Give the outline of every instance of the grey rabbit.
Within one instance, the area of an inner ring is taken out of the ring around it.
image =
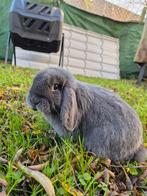
[[[79,131],[83,138],[85,149],[94,153],[99,157],[103,157],[111,159],[113,161],[128,160],[132,159],[138,161],[147,161],[147,149],[143,147],[143,132],[141,123],[137,114],[131,107],[116,94],[104,88],[92,85],[76,80],[70,72],[62,68],[49,68],[49,69],[39,72],[34,79],[28,94],[27,99],[28,104],[35,110],[42,112],[49,123],[61,137],[70,137],[70,135],[75,135]]]

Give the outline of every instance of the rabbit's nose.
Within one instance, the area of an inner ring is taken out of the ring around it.
[[[40,100],[41,99],[35,96],[30,96],[30,100],[33,105],[35,105],[39,104]]]
[[[36,111],[38,109],[36,108],[37,104],[41,103],[40,102],[40,99],[37,97],[33,95],[30,95],[30,93],[27,97],[27,102],[31,107],[32,109]]]

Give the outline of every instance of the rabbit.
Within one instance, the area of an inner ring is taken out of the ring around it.
[[[75,137],[78,133],[83,139],[85,149],[94,153],[99,157],[110,158],[113,162],[126,160],[145,161],[147,160],[147,149],[143,147],[143,131],[141,123],[137,114],[129,105],[113,92],[104,88],[85,83],[77,80],[75,78],[70,72],[62,68],[49,68],[39,72],[35,77],[27,96],[27,101],[31,108],[39,111],[43,113],[46,119],[60,137]]]

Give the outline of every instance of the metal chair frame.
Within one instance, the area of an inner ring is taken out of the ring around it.
[[[7,45],[5,55],[5,64],[7,64],[8,60],[9,53],[10,47],[11,42],[12,42],[13,48],[14,62],[15,67],[17,65],[16,56],[16,46],[14,42],[13,44],[11,37],[11,33],[9,32],[7,40]],[[60,65],[58,66],[63,68],[64,62],[64,33],[62,33],[61,45],[60,50],[59,64]]]
[[[141,85],[141,83],[143,79],[145,74],[145,70],[147,69],[147,63],[145,63],[141,66],[140,70],[136,84],[139,85]]]

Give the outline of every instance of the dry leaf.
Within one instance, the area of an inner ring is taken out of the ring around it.
[[[31,159],[33,163],[32,163],[33,165],[36,160],[38,156],[38,150],[36,149],[31,149],[28,151],[28,155],[30,159]]]
[[[130,192],[122,192],[124,193],[120,193],[119,196],[130,196]]]
[[[125,184],[122,182],[117,182],[117,186],[120,191],[126,191],[126,189],[127,189]]]
[[[106,167],[109,167],[111,163],[111,160],[110,159],[102,158],[100,161],[100,163],[104,164]]]
[[[4,92],[2,91],[0,91],[0,98],[1,100],[4,96]]]
[[[3,164],[8,163],[8,160],[4,159],[5,158],[0,157],[0,162],[5,163]]]
[[[5,188],[8,184],[7,181],[1,178],[0,179],[0,185],[5,186]]]
[[[21,169],[24,173],[33,178],[42,185],[46,192],[48,196],[55,196],[55,193],[54,188],[51,181],[43,174],[41,172],[32,170],[28,168],[23,165],[22,165],[20,161],[17,162],[17,167]]]
[[[109,184],[109,180],[110,176],[107,168],[105,168],[104,171],[104,180],[105,184],[109,185],[107,184]]]
[[[45,154],[47,155],[39,155],[39,160],[42,161],[47,161],[49,157],[49,154]]]
[[[84,196],[84,194],[78,190],[72,187],[68,184],[66,184],[62,182],[63,183],[61,183],[63,188],[69,193],[73,196]]]
[[[144,174],[140,175],[138,179],[145,180],[143,179],[147,179],[147,169],[142,173]]]
[[[104,172],[103,171],[101,172],[97,172],[95,176],[95,179],[98,180],[103,176]]]
[[[118,192],[119,190],[115,182],[111,182],[109,186],[109,188],[113,193],[113,191],[116,192],[114,191]]]
[[[12,86],[14,87],[11,87],[11,91],[12,90],[16,92],[22,91],[21,90],[21,88],[16,86]]]
[[[38,159],[41,161],[47,161],[49,156],[49,152],[47,149],[45,152],[45,148],[47,148],[43,145],[39,148],[41,149],[35,149],[33,148],[28,151],[29,158],[34,161],[33,162],[33,163],[37,160],[35,159],[39,160]]]
[[[18,150],[13,159],[13,162],[17,162],[19,159],[22,153],[23,149],[24,148],[22,148]]]
[[[49,165],[49,161],[46,162],[38,165],[36,165],[28,166],[29,169],[35,170],[39,171],[43,169]]]
[[[108,195],[109,196],[119,196],[119,194],[115,191],[111,191],[113,192],[109,192]]]
[[[96,159],[92,162],[90,164],[90,169],[96,172],[97,171],[97,167],[99,160],[98,158]]]
[[[108,171],[108,172],[110,176],[110,177],[115,178],[115,176],[114,172],[113,172],[109,170]]]
[[[0,192],[0,196],[7,196],[5,191],[1,191],[3,192]]]
[[[146,147],[147,149],[147,143],[144,143],[144,147]]]

